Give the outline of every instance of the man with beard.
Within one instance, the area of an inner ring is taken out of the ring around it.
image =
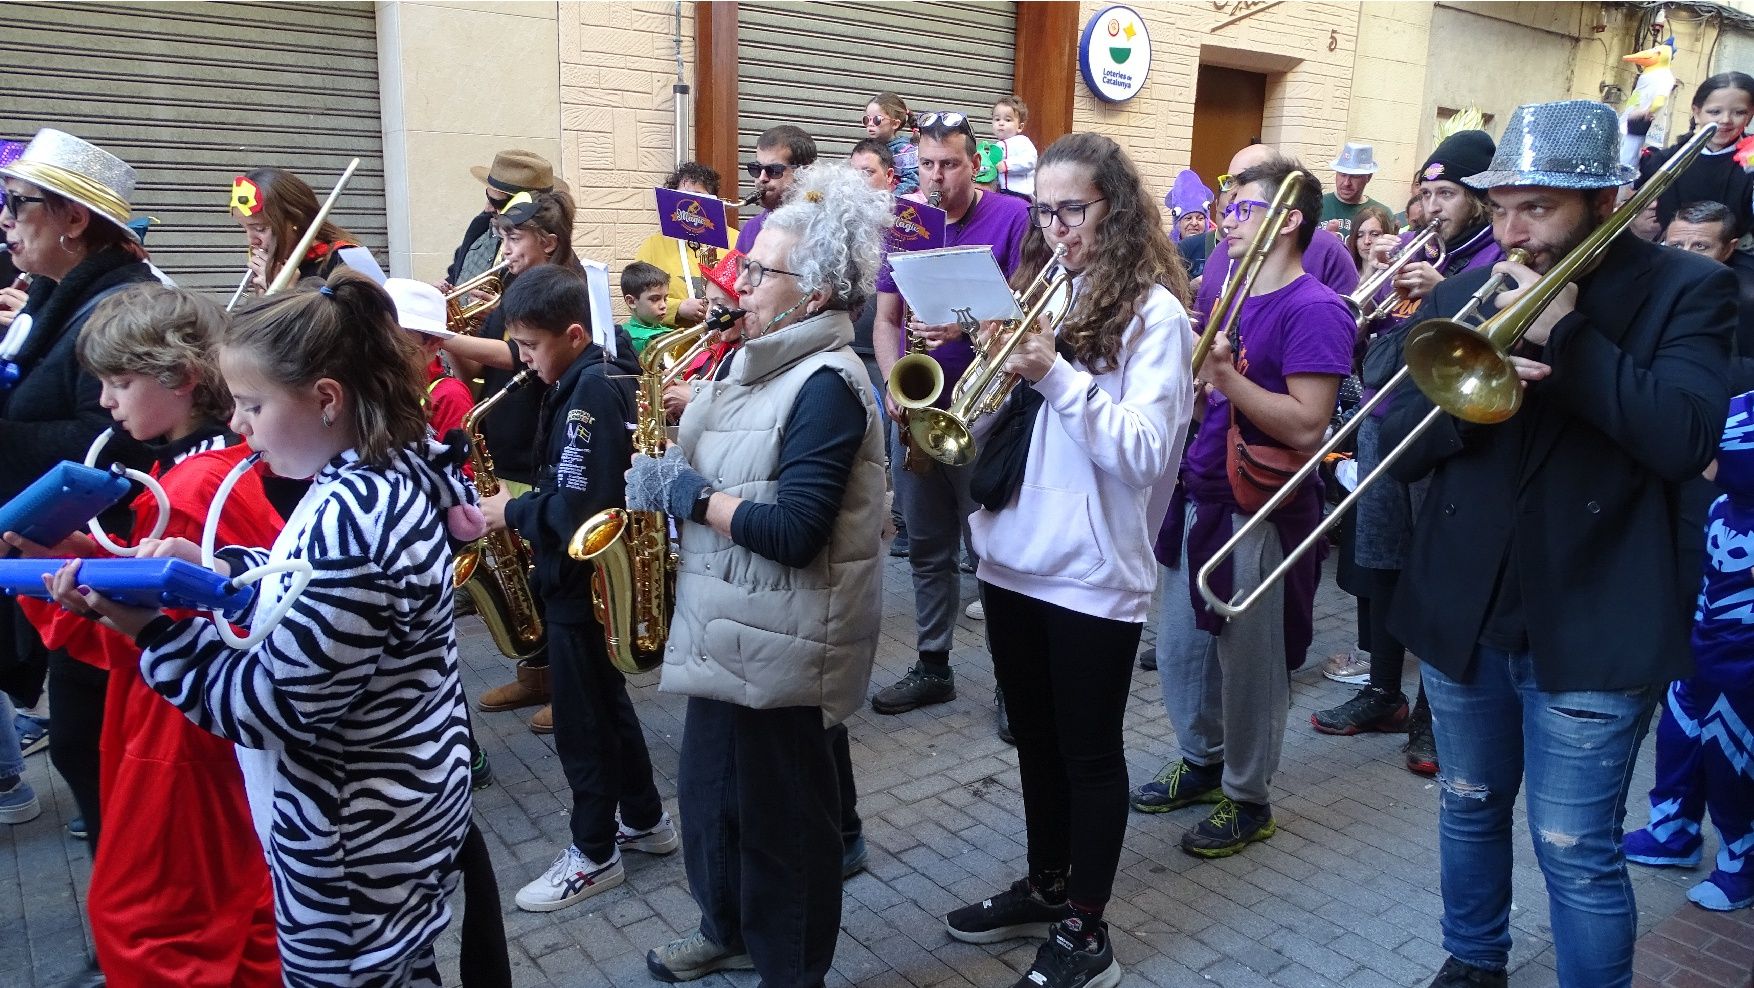
[[[1638,918],[1619,836],[1632,766],[1661,685],[1689,674],[1687,638],[1698,569],[1682,574],[1674,509],[1682,485],[1702,471],[1715,453],[1728,399],[1725,375],[1736,302],[1734,275],[1712,260],[1622,235],[1596,250],[1598,260],[1535,316],[1509,358],[1526,390],[1520,412],[1499,425],[1482,425],[1440,415],[1392,468],[1403,483],[1431,476],[1390,625],[1422,661],[1442,763],[1439,827],[1444,946],[1450,955],[1432,986],[1505,985],[1510,937],[1513,808],[1523,788],[1534,851],[1546,881],[1559,980],[1566,985],[1629,985]],[[1612,214],[1616,187],[1636,176],[1618,161],[1619,126],[1611,108],[1579,99],[1518,107],[1488,169],[1464,181],[1487,192],[1499,246],[1528,252],[1528,266],[1505,260],[1493,266],[1516,284],[1482,306],[1488,313],[1515,301]],[[1491,274],[1484,268],[1442,281],[1412,320],[1454,315]],[[1383,428],[1384,449],[1401,442],[1433,406],[1419,391],[1402,391]]]
[[[1430,711],[1423,689],[1419,690],[1409,718],[1407,697],[1402,687],[1406,648],[1386,627],[1396,584],[1404,562],[1417,500],[1424,492],[1424,484],[1409,486],[1386,480],[1373,485],[1360,500],[1338,575],[1341,587],[1358,599],[1359,647],[1331,657],[1322,667],[1328,679],[1361,685],[1360,691],[1342,705],[1312,714],[1311,725],[1321,733],[1345,735],[1376,731],[1409,733],[1404,752],[1408,769],[1427,776],[1437,771],[1437,753],[1432,738]],[[1400,348],[1411,316],[1437,284],[1460,273],[1494,264],[1505,254],[1493,237],[1486,194],[1462,184],[1463,179],[1487,168],[1495,149],[1492,139],[1485,131],[1467,130],[1451,135],[1438,146],[1421,170],[1421,196],[1427,223],[1437,220],[1444,253],[1438,266],[1435,243],[1424,256],[1405,265],[1367,306],[1372,312],[1393,294],[1400,302],[1366,328],[1368,344],[1361,375],[1366,400],[1401,367]],[[1388,410],[1385,402],[1359,429],[1356,454],[1361,477],[1379,463],[1381,420]],[[1376,264],[1386,266],[1420,231],[1402,234],[1391,250],[1376,252]]]

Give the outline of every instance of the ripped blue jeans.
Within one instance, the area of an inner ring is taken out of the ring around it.
[[[1440,761],[1440,847],[1444,948],[1464,963],[1493,971],[1506,968],[1511,944],[1509,922],[1512,899],[1512,817],[1518,791],[1526,779],[1528,821],[1537,861],[1545,877],[1560,985],[1621,988],[1630,984],[1638,915],[1622,849],[1622,825],[1631,773],[1658,694],[1655,687],[1625,691],[1541,692],[1536,686],[1531,655],[1477,646],[1473,682],[1460,684],[1428,665],[1422,668]]]

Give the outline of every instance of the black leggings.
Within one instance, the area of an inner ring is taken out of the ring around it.
[[[1406,653],[1405,645],[1387,628],[1400,570],[1362,569],[1368,595],[1360,597],[1360,617],[1368,631],[1361,632],[1360,639],[1371,656],[1370,685],[1396,693],[1401,690]]]
[[[458,860],[462,873],[463,899],[460,947],[458,961],[460,981],[463,988],[509,988],[512,984],[508,949],[496,878],[486,842],[478,825],[472,821]]]
[[[49,752],[52,764],[68,784],[89,833],[89,842],[94,854],[98,844],[101,821],[99,798],[99,748],[105,710],[108,673],[71,657],[61,649],[48,652],[48,689],[50,712]]]
[[[1128,816],[1128,780],[1121,729],[1131,683],[1131,669],[1144,625],[1094,617],[981,582],[995,674],[1003,694],[1018,753],[1028,836],[1028,860],[1032,876],[1051,871],[1068,872],[1067,897],[1078,906],[1100,910],[1111,896]]]

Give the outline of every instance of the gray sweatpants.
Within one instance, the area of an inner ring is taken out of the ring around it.
[[[1165,707],[1186,761],[1201,767],[1223,762],[1223,792],[1235,801],[1269,803],[1268,786],[1280,760],[1289,703],[1288,671],[1284,662],[1283,583],[1268,591],[1250,610],[1228,622],[1217,637],[1197,627],[1188,589],[1186,535],[1195,511],[1190,502],[1183,523],[1183,549],[1178,569],[1164,568],[1157,642],[1158,669]],[[1253,589],[1282,556],[1277,531],[1268,524],[1242,543],[1232,559],[1237,593]],[[1239,528],[1249,516],[1235,515],[1232,522]]]
[[[976,508],[969,491],[971,467],[950,467],[934,461],[923,475],[906,470],[895,424],[891,423],[893,456],[891,466],[895,505],[905,522],[909,543],[909,556],[915,592],[919,651],[949,652],[953,646],[954,626],[961,604],[959,558],[967,518]]]

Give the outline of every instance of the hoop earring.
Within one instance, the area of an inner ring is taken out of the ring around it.
[[[62,250],[68,253],[75,253],[75,251],[67,246],[67,239],[65,234],[59,235],[58,243]]]

